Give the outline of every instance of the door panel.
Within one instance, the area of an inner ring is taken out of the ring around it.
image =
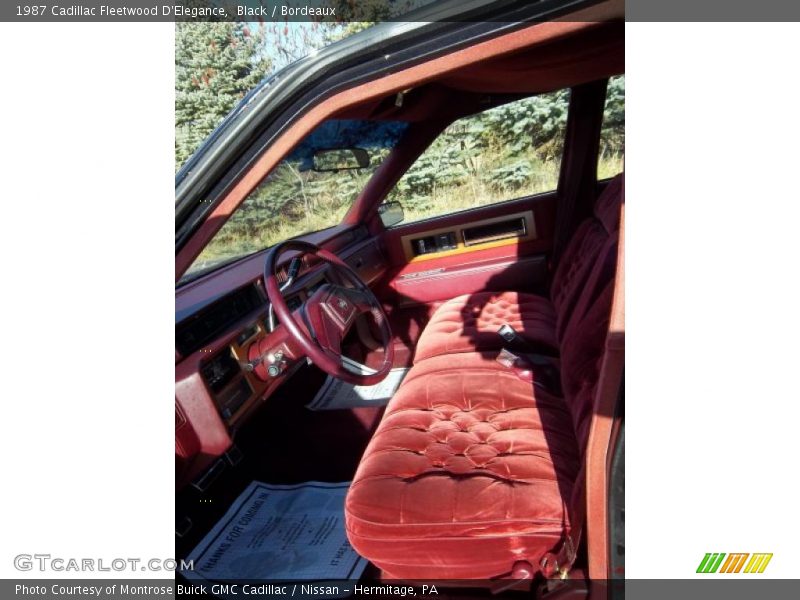
[[[419,262],[468,253],[478,249],[482,250],[528,242],[536,239],[535,219],[532,209],[522,212],[472,220],[463,224],[459,223],[407,234],[400,237],[403,252],[408,262]]]
[[[399,307],[435,304],[460,295],[486,290],[540,291],[548,278],[547,257],[552,247],[555,206],[555,191],[543,194],[456,213],[392,228],[382,235],[391,268],[383,294],[388,301]]]
[[[491,260],[467,265],[460,265],[450,268],[439,267],[428,272],[411,273],[394,279],[390,284],[400,307],[437,303],[460,295],[469,294],[484,290],[502,291],[511,290],[535,292],[540,288],[535,283],[542,283],[546,278],[547,268],[546,257],[542,255],[525,257],[512,257],[508,259]]]

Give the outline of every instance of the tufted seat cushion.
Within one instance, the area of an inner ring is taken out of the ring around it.
[[[564,499],[569,499],[579,465],[579,454],[569,410],[562,399],[546,393],[487,356],[466,354],[435,357],[413,367],[390,404],[360,463],[346,501],[347,534],[353,547],[393,578],[490,578],[507,572],[515,560],[526,560],[537,566],[542,556],[557,545],[569,528]]]
[[[416,350],[415,361],[420,361],[437,355],[467,352],[483,349],[499,348],[503,343],[496,331],[507,322],[527,343],[540,344],[553,348],[557,347],[556,332],[556,314],[553,306],[548,299],[536,295],[516,292],[482,292],[457,297],[444,303],[436,310],[423,333]]]

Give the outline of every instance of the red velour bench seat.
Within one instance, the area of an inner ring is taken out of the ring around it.
[[[450,319],[461,327],[451,333],[439,326],[436,335],[423,333],[415,363],[390,403],[359,465],[345,503],[347,535],[354,549],[383,570],[386,576],[401,579],[488,579],[508,575],[517,563],[528,563],[535,572],[548,552],[557,553],[571,529],[570,517],[580,498],[575,483],[583,461],[613,296],[619,208],[622,201],[622,177],[611,182],[596,204],[595,217],[584,223],[570,246],[553,284],[552,301],[514,293],[484,296],[494,312],[468,320]],[[558,346],[559,356],[548,369],[534,366],[535,360],[522,358],[512,367],[495,360],[503,344],[494,327],[500,313],[529,329],[541,326]],[[448,314],[459,315],[469,304],[457,298]],[[491,327],[493,338],[475,336]],[[487,346],[476,352],[476,341]],[[553,369],[560,381],[552,383]]]

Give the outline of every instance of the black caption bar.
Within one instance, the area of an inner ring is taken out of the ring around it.
[[[35,600],[86,600],[91,598],[105,600],[153,600],[208,598],[277,600],[291,597],[312,600],[335,597],[396,599],[415,598],[429,600],[441,598],[476,597],[469,592],[479,590],[481,597],[493,590],[498,591],[498,581],[416,581],[412,583],[387,580],[378,582],[346,581],[315,582],[301,581],[292,582],[242,581],[219,582],[191,581],[180,578],[151,580],[115,579],[50,579],[0,580],[0,597],[5,600],[13,598]],[[570,580],[553,583],[561,592],[619,599],[675,600],[706,600],[719,597],[728,600],[751,600],[755,598],[800,598],[800,580],[759,579],[743,577],[720,579],[701,578],[665,580],[647,579],[625,580]]]
[[[40,1],[10,0],[0,3],[0,21],[39,22],[130,22],[219,21],[306,22],[321,21],[344,23],[358,21],[477,21],[494,20],[485,14],[494,7],[503,10],[515,4],[515,0],[463,0],[460,4],[470,8],[451,19],[436,12],[438,5],[448,5],[449,0],[162,0],[88,0]],[[598,5],[624,7],[626,22],[708,22],[731,21],[751,22],[800,21],[800,2],[780,0],[670,0],[530,0],[524,0],[528,4],[538,4],[544,11],[568,11]]]
[[[358,21],[372,22],[413,20],[424,21],[441,19],[423,14],[417,15],[420,10],[447,3],[440,0],[372,0],[363,5],[347,0],[93,0],[40,1],[11,0],[0,4],[0,21],[52,22],[100,22],[251,21],[274,22],[309,22],[318,21],[344,23]],[[490,7],[497,4],[508,5],[509,1],[485,0],[467,0],[466,4],[473,4],[477,7]],[[564,5],[584,4],[587,0],[533,0],[534,3]],[[460,17],[453,20],[471,20]]]

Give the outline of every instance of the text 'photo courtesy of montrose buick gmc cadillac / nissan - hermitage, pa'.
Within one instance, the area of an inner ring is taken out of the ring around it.
[[[316,586],[323,597],[399,593],[403,585],[436,598],[525,597],[606,597],[624,572],[624,7],[622,2],[484,2],[485,13],[456,19],[422,6],[405,21],[374,24],[262,78],[185,162],[176,175],[175,405],[176,557],[194,565],[178,574],[179,583],[224,597],[227,587]],[[459,12],[470,3],[444,2],[434,8]]]

